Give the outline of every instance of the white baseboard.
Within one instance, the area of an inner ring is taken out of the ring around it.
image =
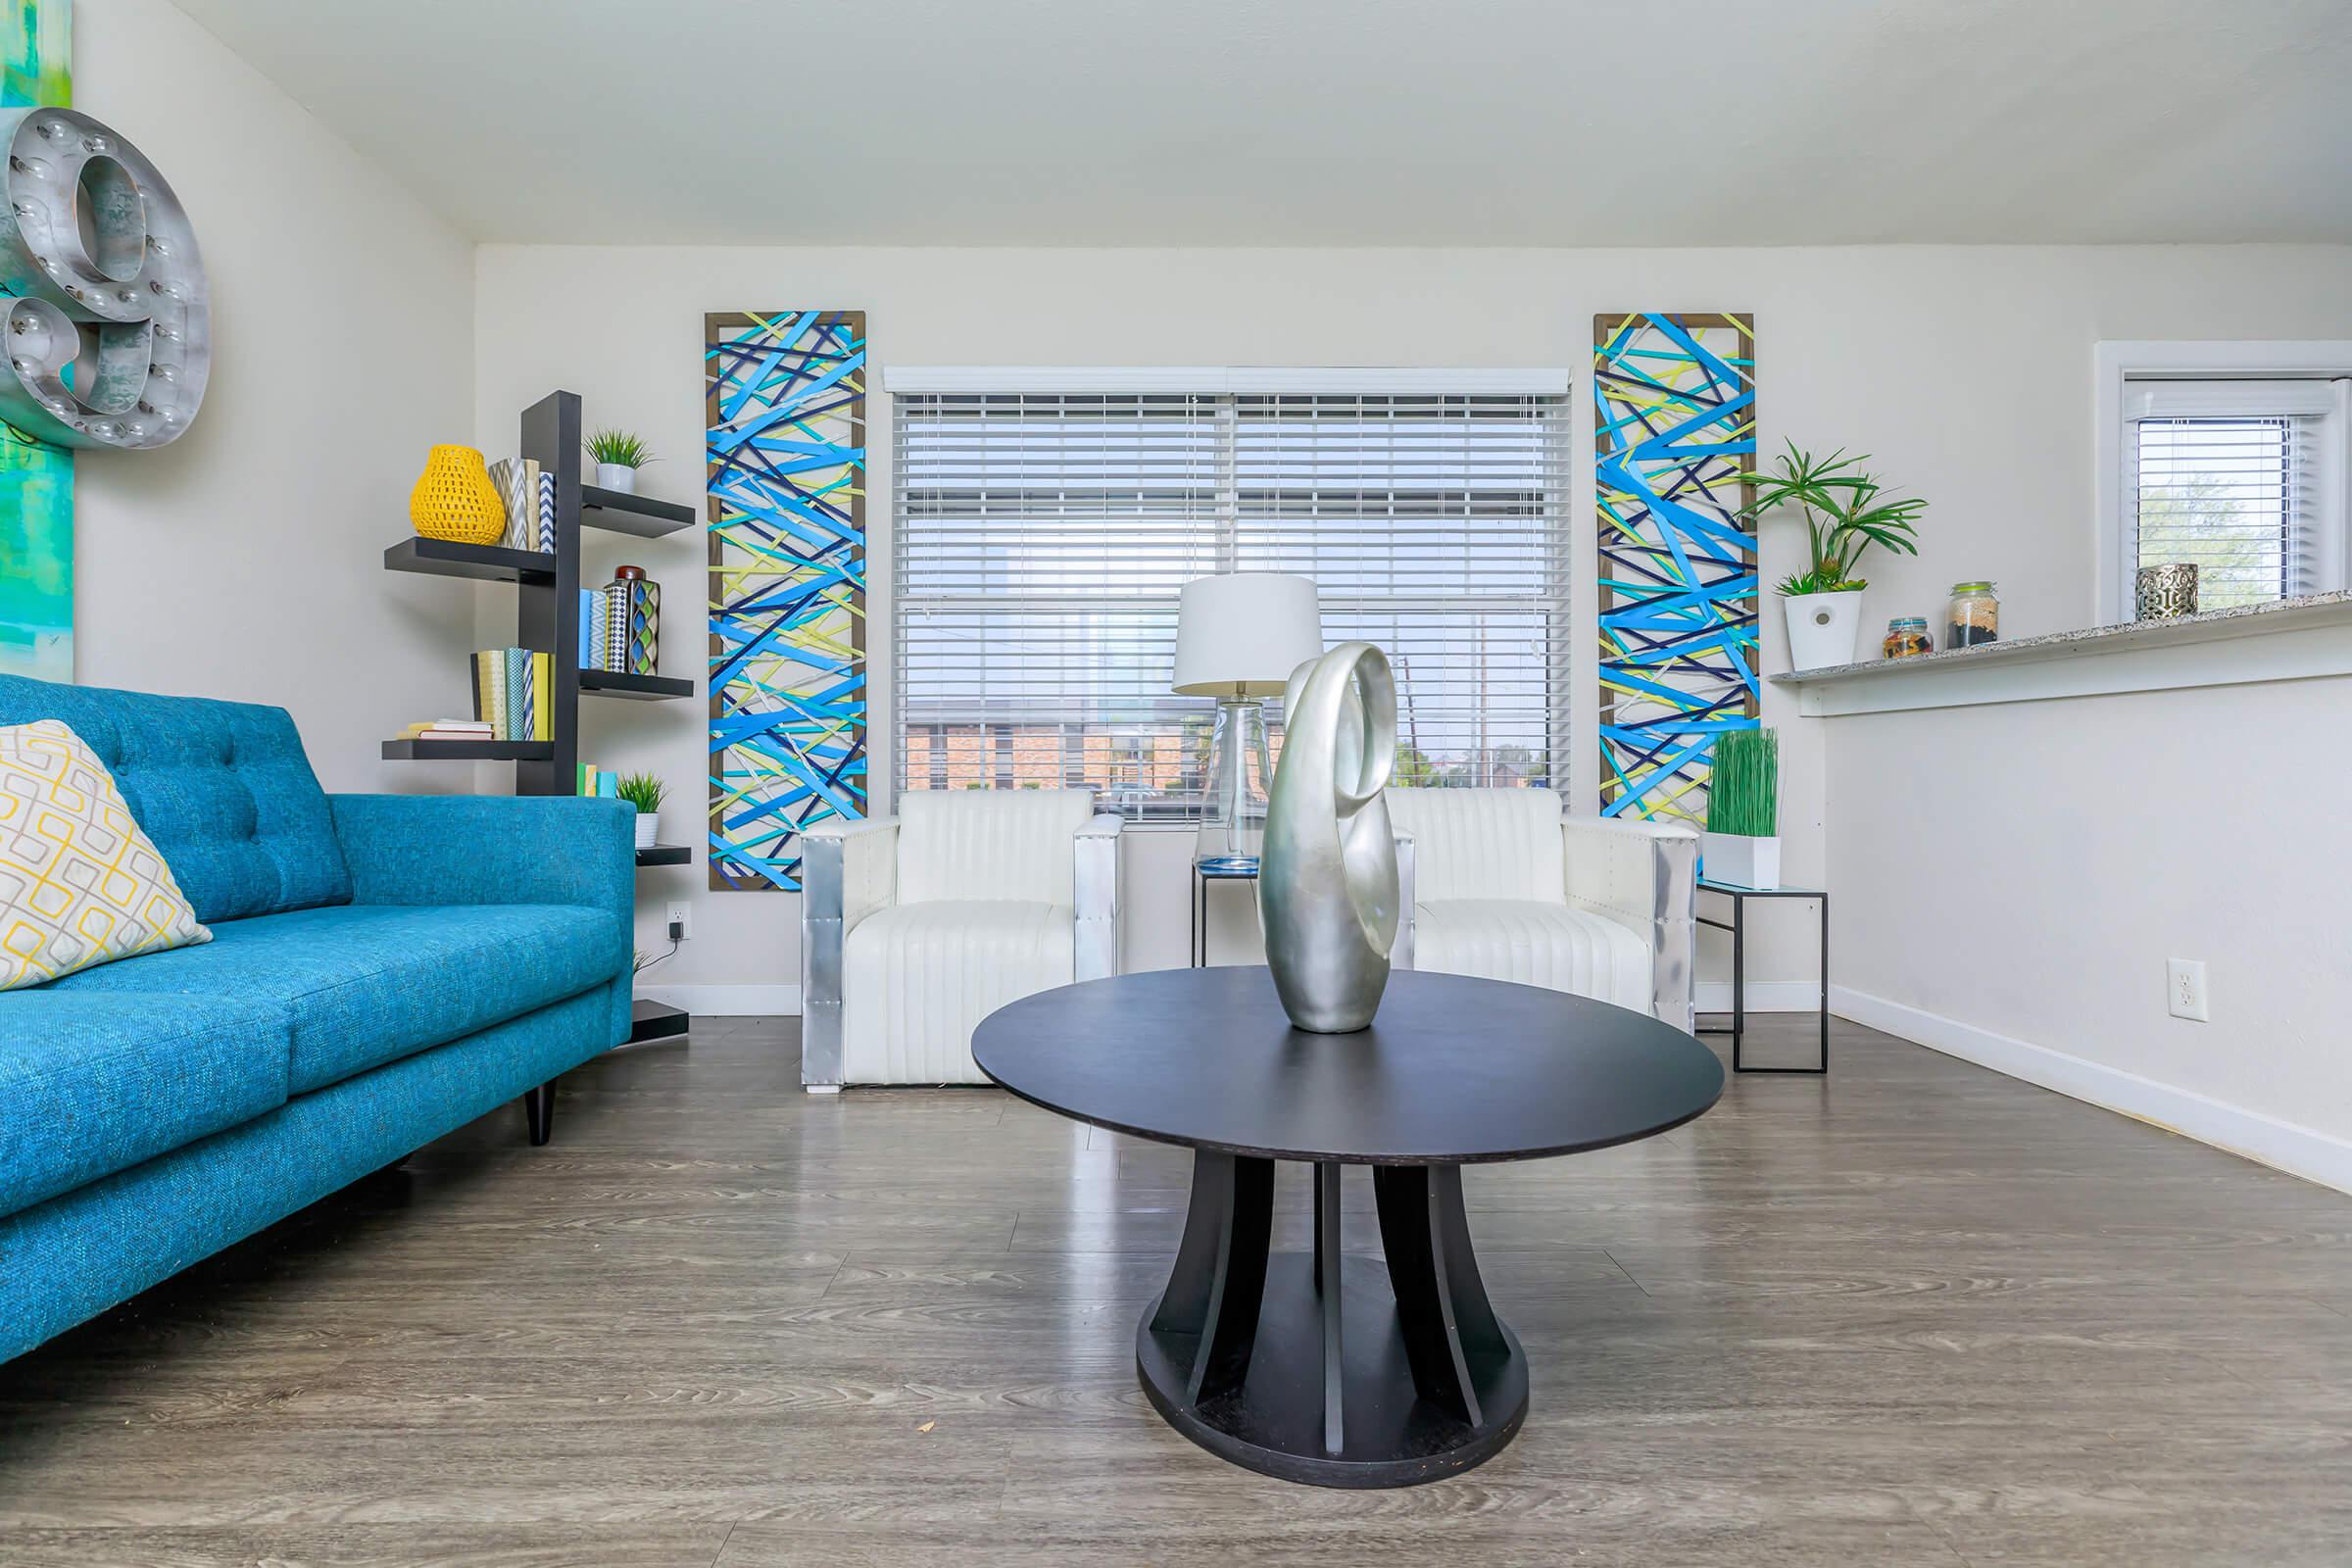
[[[1959,1021],[1838,985],[1832,989],[1832,1009],[1840,1016],[1991,1069],[2149,1123],[2340,1191],[2352,1193],[2352,1141]]]
[[[667,985],[648,983],[637,986],[635,996],[681,1008],[698,1017],[799,1015],[801,1008],[800,987],[796,984],[691,984]]]
[[[1744,986],[1743,1004],[1748,1012],[1813,1012],[1819,1008],[1820,991],[1816,981],[1751,981]],[[1732,987],[1729,981],[1698,981],[1693,989],[1695,1009],[1701,1013],[1729,1012],[1732,1006]]]

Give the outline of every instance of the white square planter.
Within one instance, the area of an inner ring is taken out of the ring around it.
[[[1856,662],[1860,646],[1862,590],[1856,589],[1783,598],[1791,667],[1798,671]]]
[[[1776,890],[1781,884],[1781,841],[1777,836],[1759,837],[1706,831],[1702,833],[1702,874],[1709,880],[1756,890]]]

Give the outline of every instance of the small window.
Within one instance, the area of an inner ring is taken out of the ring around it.
[[[2120,605],[2129,618],[2138,567],[2189,562],[2198,565],[2198,608],[2207,611],[2262,604],[2344,587],[2343,467],[2347,438],[2346,382],[2341,380],[2146,380],[2126,382]]]

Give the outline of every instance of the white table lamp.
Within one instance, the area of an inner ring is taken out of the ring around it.
[[[1218,702],[1207,771],[1207,795],[1197,853],[1202,860],[1254,860],[1259,853],[1271,774],[1262,700],[1283,695],[1292,671],[1324,652],[1316,586],[1311,580],[1291,574],[1245,572],[1195,579],[1182,586],[1172,690],[1181,695],[1215,697]]]

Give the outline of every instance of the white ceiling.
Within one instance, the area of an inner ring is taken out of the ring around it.
[[[2352,0],[177,0],[185,11],[476,239],[543,242],[1116,245],[1647,245],[1953,242],[2352,240]]]

